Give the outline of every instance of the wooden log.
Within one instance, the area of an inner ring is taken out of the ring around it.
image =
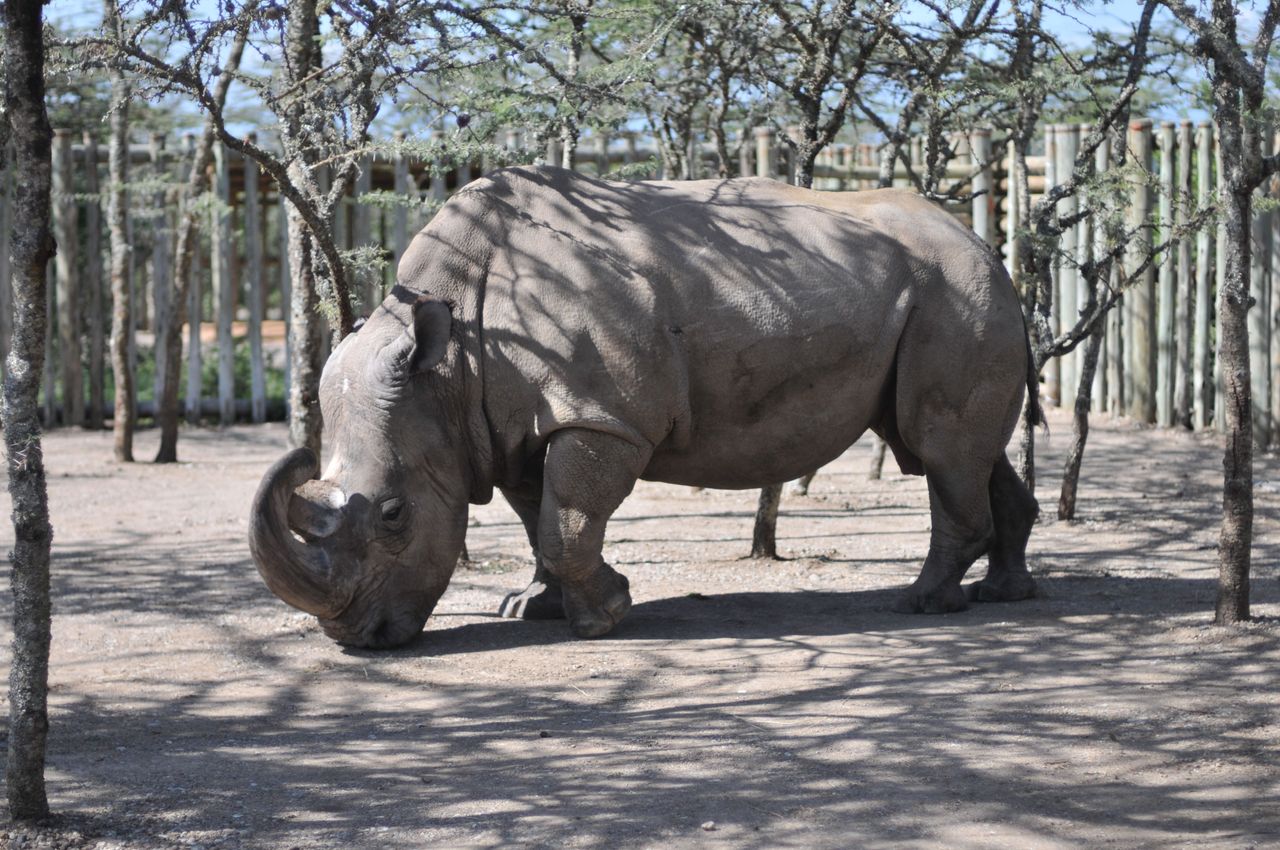
[[[980,167],[972,180],[972,189],[975,196],[972,203],[973,230],[989,245],[996,246],[996,199],[994,191],[992,143],[992,132],[988,127],[973,130],[970,137],[970,146],[975,167]]]
[[[45,357],[42,374],[43,382],[43,421],[46,428],[56,427],[58,405],[54,338],[56,334],[56,319],[55,260],[51,259],[46,265],[46,313],[48,324],[44,342]]]
[[[1280,214],[1273,209],[1270,216],[1271,222],[1269,269],[1270,283],[1269,315],[1271,324],[1271,379],[1270,420],[1272,428],[1270,444],[1274,447],[1280,445]],[[1270,197],[1275,201],[1280,201],[1280,174],[1271,178],[1269,189]],[[1276,137],[1273,150],[1280,149],[1280,137]]]
[[[1060,280],[1060,264],[1056,257],[1052,264],[1050,294],[1050,331],[1056,336],[1062,333],[1062,312]],[[1059,125],[1053,124],[1045,127],[1046,170],[1045,177],[1047,190],[1058,184],[1058,165],[1057,154]],[[1045,383],[1044,388],[1046,400],[1055,405],[1061,405],[1065,397],[1061,390],[1061,377],[1062,367],[1061,358],[1051,358],[1045,363],[1044,372]]]
[[[1194,428],[1208,428],[1212,423],[1215,392],[1213,373],[1213,349],[1210,338],[1210,319],[1215,295],[1213,285],[1214,278],[1213,231],[1209,226],[1202,226],[1196,236],[1196,264],[1193,368],[1194,398]],[[1197,206],[1202,209],[1213,203],[1214,193],[1213,169],[1214,149],[1213,125],[1206,121],[1196,127],[1196,192]]]
[[[88,330],[88,403],[86,424],[90,429],[101,430],[105,424],[103,412],[105,400],[105,348],[106,340],[104,292],[103,240],[98,151],[95,138],[88,130],[83,135],[84,165],[84,189],[89,198],[85,205],[85,260],[83,269],[82,296],[86,307]]]
[[[217,346],[218,356],[218,394],[221,425],[234,424],[234,342],[232,331],[235,303],[234,279],[232,270],[233,256],[231,212],[230,165],[231,154],[222,143],[214,143],[214,177],[213,184],[218,207],[213,211],[212,243],[210,251],[212,279],[212,290],[216,295]]]
[[[1175,253],[1171,247],[1162,252],[1158,261],[1157,326],[1156,414],[1159,426],[1170,427],[1174,424],[1175,340]],[[1176,151],[1176,129],[1173,122],[1165,121],[1160,124],[1158,141],[1160,150],[1158,210],[1161,242],[1168,241],[1173,231]]]
[[[1107,375],[1108,323],[1104,319],[1101,339],[1098,350],[1098,360],[1094,372],[1094,378],[1091,390],[1092,409],[1099,411],[1107,411],[1107,394],[1108,384]],[[1090,226],[1092,241],[1092,258],[1099,261],[1106,252],[1108,245],[1108,235],[1102,221],[1093,221]],[[1106,172],[1111,165],[1109,133],[1095,151],[1094,160],[1094,174],[1100,175]],[[1099,302],[1109,292],[1109,287],[1100,279],[1097,284]],[[1082,137],[1086,136],[1089,128],[1085,127],[1081,131]]]
[[[191,259],[188,284],[187,373],[185,404],[184,408],[186,420],[193,425],[199,425],[203,392],[203,354],[200,330],[204,312],[203,270],[201,266],[202,252],[198,235]]]
[[[10,268],[10,236],[12,225],[12,202],[14,189],[12,164],[14,160],[10,145],[0,146],[0,374],[7,373],[7,358],[12,342],[13,299]]]
[[[406,205],[409,201],[410,184],[408,160],[398,148],[392,159],[394,174],[394,189],[398,202],[393,211],[393,223],[392,227],[394,263],[391,271],[393,280],[408,242],[408,209]],[[398,143],[403,143],[406,135],[402,132],[397,132],[394,139]]]
[[[1214,425],[1219,432],[1226,432],[1226,422],[1225,401],[1227,397],[1225,390],[1224,377],[1222,372],[1221,341],[1220,336],[1217,341],[1218,345],[1214,358],[1214,382],[1215,394]],[[1226,279],[1227,250],[1228,238],[1225,223],[1225,216],[1219,214],[1215,251],[1215,294],[1219,291]],[[1221,151],[1221,141],[1219,132],[1215,126],[1215,160],[1217,185],[1220,186],[1224,173]]]
[[[359,166],[360,170],[355,182],[352,211],[352,241],[355,248],[369,248],[373,246],[371,207],[359,201],[372,191],[373,162],[367,155],[361,161]],[[361,302],[361,313],[368,316],[382,300],[382,290],[379,280],[380,276],[363,269],[360,274],[358,290]]]
[[[1019,247],[1018,228],[1020,201],[1020,184],[1016,177],[1016,168],[1015,143],[1011,140],[1007,145],[1009,166],[1006,172],[1008,176],[1004,184],[1004,220],[1005,232],[1004,255],[1006,268],[1016,288],[1020,288],[1020,271],[1018,267],[1018,253]]]
[[[264,352],[262,336],[265,302],[265,289],[262,230],[262,217],[259,187],[259,169],[256,161],[247,156],[244,160],[244,181],[243,214],[246,267],[246,290],[250,310],[248,332],[250,348],[250,416],[253,423],[266,422],[267,410]],[[257,142],[250,133],[250,142]]]
[[[285,327],[284,392],[287,418],[288,414],[292,373],[291,336],[289,330],[292,317],[292,282],[289,256],[288,203],[282,194],[277,203],[279,246],[279,278],[281,294],[281,310]]]
[[[1060,241],[1058,258],[1055,263],[1057,270],[1059,333],[1066,334],[1076,325],[1080,312],[1077,258],[1079,243],[1079,230],[1075,225],[1064,228]],[[1056,126],[1055,165],[1055,176],[1060,184],[1066,184],[1071,180],[1078,151],[1078,138],[1076,125],[1062,124]],[[1075,350],[1060,357],[1060,403],[1064,406],[1072,405],[1076,397],[1079,371],[1079,358]],[[1075,216],[1079,208],[1078,195],[1073,194],[1059,201],[1057,212],[1061,219]]]
[[[753,175],[755,166],[753,161],[751,140],[752,132],[751,128],[745,127],[741,130],[738,153],[739,163],[738,177],[749,177]]]
[[[83,372],[81,362],[81,316],[78,209],[73,176],[75,169],[72,148],[73,135],[70,130],[61,129],[54,132],[52,189],[53,193],[53,226],[58,248],[55,258],[58,346],[58,353],[61,359],[61,386],[66,418],[61,424],[79,426],[84,424]]]
[[[1153,423],[1156,418],[1156,344],[1155,277],[1153,268],[1149,265],[1126,294],[1126,303],[1130,304],[1132,321],[1130,329],[1131,349],[1127,372],[1132,372],[1132,392],[1129,402],[1129,415],[1140,422]],[[1133,232],[1126,257],[1126,270],[1131,275],[1150,252],[1152,246],[1151,193],[1148,180],[1136,175],[1132,180],[1132,200],[1129,210],[1129,228]],[[1143,171],[1150,172],[1153,160],[1152,123],[1151,119],[1138,119],[1130,123],[1129,144],[1134,164]]]
[[[152,328],[156,342],[153,348],[155,360],[153,398],[160,398],[168,365],[165,347],[162,342],[167,332],[167,324],[172,318],[168,303],[172,290],[173,263],[171,247],[173,232],[168,219],[169,204],[164,186],[169,182],[165,160],[165,137],[163,133],[152,133],[149,139],[150,173],[157,186],[151,197],[153,208],[152,230],[151,283],[153,314]],[[175,364],[173,368],[180,368],[180,364]]]
[[[1192,239],[1184,235],[1177,244],[1176,257],[1176,356],[1174,410],[1175,423],[1185,428],[1192,428],[1193,387],[1191,358],[1194,335],[1193,321],[1195,292],[1192,282]],[[1191,121],[1184,120],[1179,124],[1177,136],[1177,179],[1176,224],[1180,231],[1185,230],[1191,217],[1193,200],[1192,191],[1193,126]]]
[[[1261,211],[1259,202],[1265,198],[1265,188],[1261,187],[1256,191],[1252,227],[1252,250],[1250,254],[1250,294],[1256,303],[1248,311],[1252,421],[1255,450],[1264,450],[1269,447],[1271,433],[1270,410],[1270,326],[1269,281],[1271,217],[1270,211]],[[1271,132],[1265,128],[1261,131],[1263,156],[1269,155],[1271,150]]]
[[[774,179],[777,174],[776,149],[773,138],[774,134],[769,127],[759,127],[754,130],[756,149],[755,163],[756,167],[756,176]]]

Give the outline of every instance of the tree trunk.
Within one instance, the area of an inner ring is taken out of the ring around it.
[[[50,634],[49,562],[51,535],[38,412],[38,397],[48,325],[46,309],[46,268],[55,251],[51,227],[52,133],[45,108],[42,3],[10,1],[2,6],[5,26],[5,111],[16,145],[15,172],[23,177],[16,182],[10,255],[14,289],[14,326],[4,385],[2,414],[14,528],[11,581],[13,600],[13,639],[10,671],[8,753],[5,779],[10,813],[14,819],[40,819],[49,813],[43,773],[48,725],[47,701]]]
[[[320,454],[322,423],[319,405],[319,381],[322,369],[321,355],[323,322],[319,314],[314,271],[314,250],[304,221],[290,204],[287,220],[289,239],[289,260],[291,285],[291,318],[288,332],[291,380],[289,390],[290,424],[290,443],[293,448],[306,447]]]
[[[130,254],[131,249],[128,237],[126,184],[128,179],[128,106],[130,95],[129,85],[122,71],[114,68],[111,73],[111,100],[109,158],[108,223],[110,234],[112,317],[110,348],[115,389],[113,430],[115,459],[119,462],[133,462],[134,402],[134,378],[129,355],[129,341],[132,336]],[[104,0],[104,28],[113,29],[117,27],[115,0]]]
[[[1065,466],[1058,508],[1058,519],[1065,520],[1074,520],[1079,476],[1089,430],[1089,416],[1092,400],[1092,386],[1096,372],[1103,338],[1103,326],[1100,321],[1094,331],[1086,341],[1074,405],[1073,438]]]
[[[751,558],[765,558],[778,560],[776,541],[776,526],[781,497],[782,485],[779,484],[761,488],[753,534]]]
[[[873,434],[873,439],[871,457],[869,464],[867,475],[868,480],[876,481],[881,480],[882,476],[883,467],[886,455],[887,445],[886,441],[877,434]]]
[[[1219,356],[1224,386],[1223,404],[1225,420],[1223,515],[1219,546],[1219,581],[1215,620],[1220,625],[1247,620],[1250,616],[1250,572],[1253,506],[1252,481],[1252,457],[1253,447],[1248,326],[1251,193],[1247,188],[1242,192],[1235,181],[1225,181],[1221,194],[1226,230],[1226,275],[1220,286],[1218,309]],[[1223,161],[1238,163],[1240,151],[1239,128],[1223,128]]]

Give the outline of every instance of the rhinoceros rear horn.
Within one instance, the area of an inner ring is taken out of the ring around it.
[[[339,564],[335,563],[332,551],[315,538],[331,535],[335,528],[322,528],[326,523],[316,512],[323,509],[316,505],[303,512],[295,503],[299,498],[294,491],[318,475],[318,461],[314,452],[301,447],[290,452],[274,464],[265,475],[254,498],[249,521],[249,547],[259,572],[270,590],[287,603],[308,613],[324,618],[334,618],[345,608],[346,600],[340,585]],[[297,539],[291,527],[291,515],[296,520],[302,515],[308,520],[300,530],[307,542]]]

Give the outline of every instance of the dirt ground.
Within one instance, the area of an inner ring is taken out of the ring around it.
[[[285,447],[280,425],[186,433],[181,466],[111,463],[109,435],[60,430],[45,440],[56,538],[49,783],[55,822],[37,830],[0,822],[0,847],[136,848],[712,847],[775,848],[1280,847],[1280,593],[1276,569],[1280,519],[1280,460],[1258,462],[1254,598],[1259,622],[1231,631],[1211,627],[1221,455],[1215,438],[1101,423],[1089,443],[1078,523],[1054,521],[1058,471],[1071,428],[1060,414],[1040,446],[1042,518],[1030,545],[1041,598],[937,617],[890,613],[894,592],[913,578],[927,546],[926,490],[921,479],[864,480],[869,448],[860,443],[814,481],[811,497],[787,497],[779,529],[785,562],[746,561],[755,494],[642,484],[612,523],[605,557],[630,577],[636,604],[628,620],[604,640],[574,641],[563,622],[523,623],[493,616],[502,595],[525,585],[531,570],[522,530],[502,499],[474,510],[468,542],[474,563],[459,570],[423,636],[391,653],[343,650],[266,591],[246,553],[246,510],[259,477]],[[154,452],[155,432],[140,434],[139,458]]]

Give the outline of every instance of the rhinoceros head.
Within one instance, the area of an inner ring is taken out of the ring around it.
[[[251,508],[249,543],[256,564],[268,587],[286,603],[318,617],[325,633],[342,644],[374,648],[401,645],[417,635],[449,582],[463,544],[467,519],[468,467],[444,357],[449,350],[451,315],[448,304],[425,297],[381,306],[363,327],[340,343],[325,366],[320,389],[320,404],[332,455],[321,477],[316,455],[305,447],[289,452],[266,473]]]

